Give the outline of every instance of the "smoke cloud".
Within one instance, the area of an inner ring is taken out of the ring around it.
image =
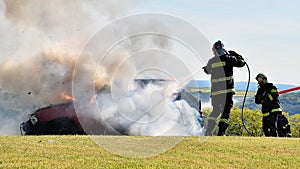
[[[196,109],[190,106],[186,100],[174,100],[174,95],[176,87],[178,88],[177,84],[173,81],[164,81],[161,83],[155,83],[149,82],[146,86],[143,82],[135,81],[136,87],[129,91],[129,96],[123,97],[119,97],[118,100],[112,98],[110,93],[100,92],[97,98],[98,107],[93,115],[93,118],[105,125],[106,128],[99,134],[109,133],[117,134],[134,135],[159,136],[178,136],[197,135],[201,135],[203,131],[197,119],[200,115]],[[128,98],[131,104],[125,104]],[[90,130],[89,126],[85,129]]]
[[[108,58],[114,58],[103,61],[105,64],[99,66],[97,56],[87,53],[82,54],[87,64],[77,64],[80,51],[84,44],[93,33],[112,20],[127,13],[138,2],[134,0],[129,1],[103,0],[99,1],[95,0],[86,1],[74,0],[61,1],[57,0],[48,1],[30,0],[25,1],[21,0],[3,0],[0,4],[1,13],[0,18],[0,34],[2,38],[0,52],[0,117],[5,120],[0,125],[0,135],[19,135],[19,125],[22,121],[27,120],[27,113],[42,107],[67,101],[66,96],[72,97],[72,81],[74,77],[82,81],[82,96],[89,98],[94,96],[85,96],[85,88],[94,87],[99,92],[96,101],[101,114],[89,114],[95,119],[102,122],[104,126],[128,135],[199,135],[201,129],[195,120],[199,113],[184,100],[176,101],[161,95],[172,95],[173,91],[165,91],[166,86],[156,85],[149,85],[145,88],[128,88],[127,83],[123,84],[123,79],[128,79],[128,75],[132,74],[141,63],[131,62],[124,63],[130,52],[137,51],[141,48],[150,48],[154,46],[158,48],[170,49],[172,45],[166,38],[161,38],[148,36],[131,38],[120,45],[110,53]],[[118,81],[121,89],[129,90],[130,96],[122,95],[118,99],[112,98],[111,91],[101,91],[105,88],[113,86],[115,82],[115,72],[117,68],[122,72]],[[155,30],[155,25],[164,25],[156,21],[145,21],[137,24],[143,27],[151,27]],[[131,105],[126,104],[118,101],[126,99],[130,99]],[[165,111],[156,110],[154,105],[163,106]],[[137,111],[141,113],[138,119],[134,117]],[[150,107],[154,108],[154,110],[144,112]],[[157,104],[157,99],[162,101],[162,105]],[[126,27],[119,31],[126,32]],[[121,107],[116,107],[116,102]],[[123,67],[119,69],[121,62]],[[87,72],[92,76],[86,76]],[[75,67],[77,71],[73,72]]]

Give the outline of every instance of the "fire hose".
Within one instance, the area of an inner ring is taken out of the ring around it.
[[[254,134],[249,132],[249,131],[246,126],[244,120],[244,108],[247,95],[249,89],[250,79],[251,76],[250,75],[251,71],[250,73],[250,69],[247,63],[245,61],[246,68],[247,66],[248,74],[248,79],[247,86],[245,92],[244,99],[243,97],[242,110],[241,117],[243,126],[244,128],[247,132],[249,134],[252,136],[254,136]]]
[[[297,90],[299,90],[300,88],[300,86],[292,88],[291,88],[277,92],[280,94],[282,94],[290,92]]]
[[[249,134],[252,136],[254,136],[254,134],[249,132],[249,131],[246,126],[244,120],[244,108],[247,95],[249,89],[250,79],[250,69],[247,63],[245,61],[245,64],[248,70],[248,80],[246,89],[245,94],[243,99],[242,108],[242,114],[241,112],[242,116],[241,114],[242,123],[244,128],[247,132]],[[292,88],[291,88],[284,90],[279,91],[278,94],[282,94],[290,92],[297,90],[299,90],[300,88],[300,86]]]

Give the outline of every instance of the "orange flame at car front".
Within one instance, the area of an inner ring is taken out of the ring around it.
[[[77,100],[75,98],[71,96],[66,94],[66,92],[62,92],[61,94],[61,98],[66,100],[75,101]]]

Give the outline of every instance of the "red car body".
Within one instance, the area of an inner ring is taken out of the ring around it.
[[[53,105],[39,109],[29,114],[29,120],[26,121],[22,123],[20,127],[22,136],[23,135],[40,135],[63,134],[85,134],[85,133],[81,126],[75,111],[73,102],[66,102],[68,103],[56,104],[58,105]]]

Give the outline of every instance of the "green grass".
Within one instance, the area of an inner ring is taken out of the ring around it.
[[[199,92],[206,93],[210,93],[210,88],[190,88],[188,89],[192,92]],[[236,96],[244,96],[245,94],[245,90],[236,90],[235,95]],[[257,93],[255,91],[249,90],[247,93],[248,98],[249,96],[253,96]]]
[[[165,152],[152,157],[142,158],[131,158],[118,155],[112,153],[99,146],[87,136],[0,136],[0,168],[300,168],[300,139],[296,138],[276,138],[254,137],[210,137],[202,143],[199,137],[184,137],[176,146]],[[151,137],[128,137],[106,136],[99,136],[97,139],[110,140],[106,143],[120,148],[120,152],[124,151],[129,152],[133,150],[129,145],[122,141],[130,139],[142,138],[151,140]],[[158,147],[173,142],[175,137],[160,137]]]

